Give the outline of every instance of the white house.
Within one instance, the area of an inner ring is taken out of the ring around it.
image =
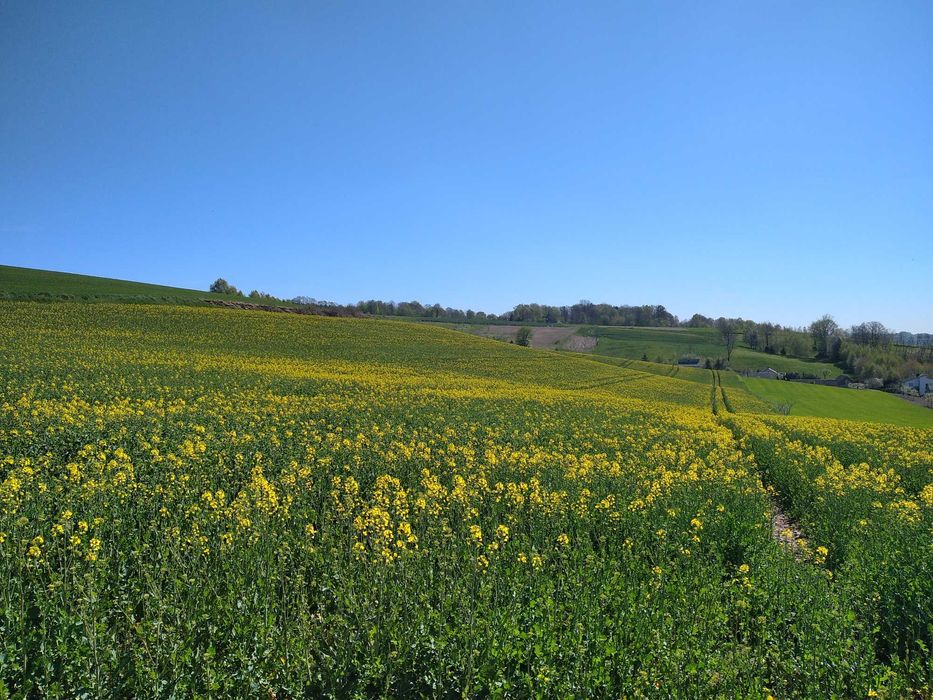
[[[905,388],[916,390],[920,396],[924,396],[929,392],[933,391],[933,379],[931,379],[925,375],[920,375],[904,381],[903,383]]]
[[[783,375],[775,370],[771,368],[766,368],[768,369],[758,371],[753,374],[754,377],[772,379],[779,379],[783,377]]]

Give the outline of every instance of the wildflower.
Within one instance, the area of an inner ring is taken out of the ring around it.
[[[479,525],[473,524],[469,527],[470,531],[470,537],[473,542],[476,546],[482,546],[483,541],[483,537],[482,530]]]
[[[33,538],[27,551],[27,555],[32,558],[37,558],[41,557],[42,553],[41,547],[45,542],[44,538],[40,535]]]

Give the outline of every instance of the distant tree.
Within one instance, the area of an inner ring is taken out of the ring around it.
[[[764,348],[765,352],[773,353],[774,351],[772,344],[772,338],[777,330],[775,324],[768,322],[759,324],[758,329],[764,340]]]
[[[759,341],[759,334],[757,326],[751,324],[745,333],[745,343],[751,348],[758,349]]]
[[[827,359],[831,362],[835,363],[840,361],[842,353],[843,341],[843,337],[839,334],[835,334],[829,338],[827,345]]]
[[[854,342],[874,347],[882,345],[888,345],[892,339],[892,333],[881,323],[877,321],[868,321],[852,327],[849,335]]]
[[[800,357],[810,357],[810,346],[806,334],[790,331],[785,331],[784,344],[785,354]],[[828,351],[829,339],[827,339],[827,355]]]
[[[714,320],[696,312],[684,325],[688,327],[712,327],[714,324]]]
[[[518,331],[516,335],[516,343],[520,346],[526,347],[530,345],[532,334],[532,330],[526,326],[522,326]]]
[[[240,293],[236,287],[230,284],[224,278],[219,278],[213,282],[208,290],[212,293],[228,294],[239,295]]]
[[[837,332],[838,326],[832,316],[826,314],[819,319],[811,323],[809,327],[809,332],[813,342],[813,347],[818,357],[824,357],[828,356],[829,338]]]
[[[716,322],[716,326],[719,332],[727,353],[727,362],[731,361],[731,355],[734,349],[738,335],[738,330],[737,323],[732,319],[728,319],[720,317]]]
[[[705,369],[711,370],[713,369],[713,365],[710,359],[710,358],[707,357],[705,361]]]

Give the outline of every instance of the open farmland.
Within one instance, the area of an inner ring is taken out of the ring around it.
[[[896,697],[930,692],[933,579],[933,430],[772,415],[726,373],[705,372],[686,381],[561,353],[522,348],[420,324],[171,306],[1,302],[0,312],[0,691],[25,696],[503,697]],[[780,503],[806,535],[787,548],[773,537],[772,525]]]
[[[751,393],[773,406],[787,406],[791,415],[810,416],[891,423],[897,425],[933,428],[933,410],[905,401],[897,396],[879,391],[852,389],[756,378],[741,378],[741,382]]]
[[[589,326],[581,328],[580,333],[598,339],[593,351],[601,355],[627,358],[638,360],[646,357],[648,361],[669,364],[684,356],[716,359],[727,355],[719,334],[715,328],[675,328]],[[781,372],[792,372],[821,377],[832,377],[840,374],[840,370],[831,364],[806,358],[791,357],[761,352],[738,344],[734,349],[730,365],[734,370],[759,369],[771,367]]]

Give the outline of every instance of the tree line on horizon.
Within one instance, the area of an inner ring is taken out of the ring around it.
[[[683,321],[661,305],[615,305],[582,300],[576,304],[559,306],[534,303],[517,304],[512,310],[499,314],[445,307],[440,304],[424,304],[416,300],[400,302],[371,299],[348,305],[302,296],[284,300],[254,289],[247,296],[221,277],[211,285],[210,292],[239,295],[255,301],[284,301],[305,306],[354,313],[455,323],[556,324],[671,328],[716,328],[722,341],[728,361],[737,342],[741,339],[749,348],[770,354],[818,359],[835,364],[856,377],[879,377],[888,381],[933,369],[933,334],[894,333],[877,321],[862,322],[847,329],[841,328],[829,314],[804,327],[792,327],[770,322],[758,322],[744,318],[711,317],[698,313]]]

